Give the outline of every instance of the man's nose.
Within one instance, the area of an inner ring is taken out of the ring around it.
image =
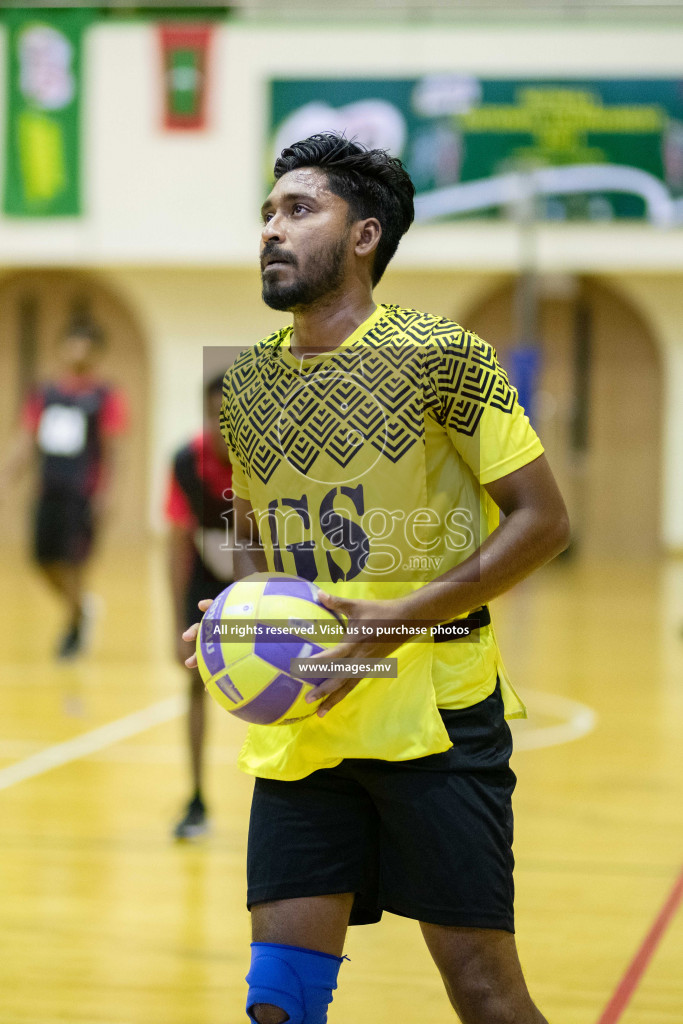
[[[284,231],[283,220],[276,214],[263,224],[262,237],[264,243],[271,241],[284,241]]]

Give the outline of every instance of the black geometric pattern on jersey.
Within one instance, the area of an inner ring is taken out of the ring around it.
[[[426,399],[426,405],[439,424],[471,437],[475,433],[487,406],[511,415],[517,398],[517,393],[497,360],[495,350],[476,335],[451,322],[442,320],[433,329],[429,348]]]
[[[414,445],[424,442],[426,412],[444,426],[469,436],[475,432],[487,405],[511,413],[516,395],[497,362],[493,348],[454,323],[415,311],[392,306],[358,342],[298,372],[280,358],[285,331],[276,333],[240,355],[225,378],[222,425],[226,440],[249,478],[253,473],[265,485],[284,458],[303,475],[310,473],[323,453],[344,470],[369,446],[396,465]]]

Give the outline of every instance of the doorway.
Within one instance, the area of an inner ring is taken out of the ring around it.
[[[533,419],[570,510],[573,529],[573,552],[578,556],[648,558],[661,551],[662,368],[656,340],[647,324],[627,299],[595,279],[551,278],[541,284],[537,310],[537,343],[541,354]],[[495,346],[506,370],[514,366],[516,285],[513,280],[499,287],[462,317],[461,323]]]
[[[9,274],[0,281],[0,372],[3,383],[3,399],[0,403],[0,436],[6,442],[14,430],[24,398],[34,384],[54,373],[57,340],[67,325],[74,322],[92,323],[103,332],[106,345],[101,361],[101,374],[106,380],[124,390],[130,410],[129,430],[122,442],[113,512],[105,532],[112,537],[134,541],[142,539],[146,528],[147,494],[147,409],[148,379],[147,348],[143,334],[133,313],[123,301],[94,275],[66,270],[32,270]],[[25,535],[27,503],[30,499],[31,480],[23,480],[3,508],[3,541],[15,542]]]

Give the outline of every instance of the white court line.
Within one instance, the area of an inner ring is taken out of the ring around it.
[[[540,691],[525,691],[523,698],[528,705],[530,711],[555,717],[562,721],[555,725],[515,729],[515,722],[511,723],[513,731],[514,749],[518,751],[537,749],[566,743],[576,740],[593,731],[598,721],[598,714],[590,707],[575,700],[551,693]]]
[[[0,769],[0,790],[9,788],[17,783],[44,773],[50,770],[95,753],[124,740],[139,734],[156,725],[173,720],[186,711],[187,701],[185,697],[178,695],[166,699],[91,731],[45,749]],[[562,696],[540,691],[526,691],[525,698],[533,711],[562,719],[557,725],[515,729],[513,723],[515,751],[530,750],[567,743],[580,738],[593,730],[598,722],[597,712],[586,705]]]
[[[186,697],[177,695],[151,705],[138,711],[66,741],[46,748],[33,755],[0,769],[0,791],[20,782],[99,751],[118,742],[143,732],[155,725],[171,721],[185,712],[187,705]]]

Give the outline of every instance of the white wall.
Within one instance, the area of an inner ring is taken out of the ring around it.
[[[544,28],[480,29],[449,27],[336,29],[221,25],[215,30],[209,127],[204,133],[162,131],[159,39],[152,23],[104,23],[92,27],[87,36],[84,142],[87,215],[81,219],[23,222],[0,216],[0,264],[69,264],[242,265],[253,257],[265,168],[266,88],[270,76],[410,76],[439,70],[470,72],[488,76],[683,75],[683,29]],[[548,225],[540,233],[540,254],[552,269],[683,269],[683,232],[627,225]],[[514,269],[519,252],[514,229],[507,224],[464,224],[415,227],[402,246],[397,265]]]

